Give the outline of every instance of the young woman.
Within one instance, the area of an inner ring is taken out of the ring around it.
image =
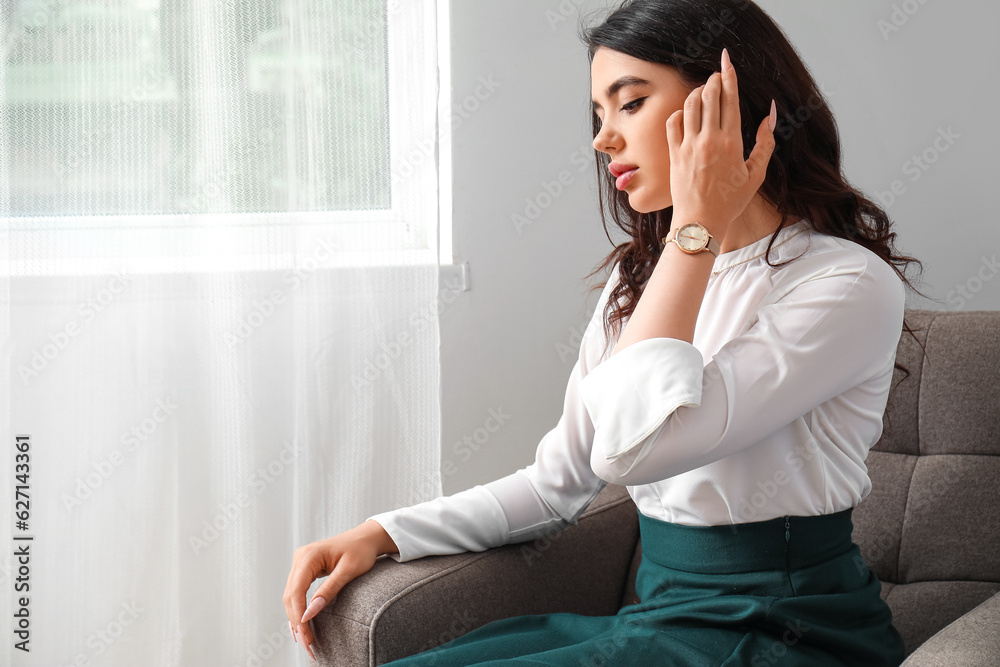
[[[380,553],[403,562],[429,555],[474,551],[530,540],[574,524],[605,483],[624,484],[637,504],[643,554],[636,585],[638,600],[608,618],[563,613],[524,616],[491,622],[437,648],[390,663],[393,667],[539,664],[704,665],[900,665],[905,650],[875,576],[852,541],[851,510],[872,491],[864,458],[880,436],[901,330],[910,331],[903,320],[906,277],[898,267],[917,260],[896,254],[886,213],[845,182],[841,172],[840,143],[834,119],[814,80],[778,26],[750,0],[628,0],[583,36],[591,58],[594,138],[604,224],[605,196],[613,219],[631,238],[614,250],[598,270],[614,263],[569,380],[562,419],[539,443],[534,464],[486,485],[373,517],[353,530],[296,551],[284,599],[293,635],[307,645],[314,640],[308,621],[352,579],[369,570]],[[329,574],[308,605],[304,595],[315,578]]]

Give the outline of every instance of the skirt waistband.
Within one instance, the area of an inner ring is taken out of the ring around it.
[[[817,564],[846,553],[853,548],[852,536],[853,526],[851,518],[853,507],[836,513],[824,515],[779,517],[764,521],[718,526],[691,526],[655,519],[638,512],[643,557],[664,567],[688,572],[711,574],[747,572],[761,570],[797,569]]]

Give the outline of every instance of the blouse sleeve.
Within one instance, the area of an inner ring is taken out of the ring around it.
[[[469,489],[449,496],[443,496],[411,506],[373,515],[365,520],[373,520],[380,524],[392,538],[399,552],[388,555],[398,562],[405,562],[431,555],[442,555],[484,550],[507,543],[508,530],[503,509],[491,492],[480,484]]]
[[[597,328],[601,326],[603,306],[614,283],[612,278],[607,284],[581,340],[580,351],[569,377],[564,399],[563,412],[557,424],[538,442],[533,463],[497,480],[451,495],[368,517],[381,524],[396,544],[400,552],[389,556],[400,563],[431,555],[440,555],[482,550],[507,544],[522,542],[553,534],[575,523],[607,482],[596,475],[590,465],[594,427],[581,399],[580,384],[600,351],[595,347]]]
[[[902,325],[905,296],[902,282],[885,262],[873,254],[844,249],[802,258],[783,272],[797,277],[785,286],[778,285],[758,309],[749,329],[725,343],[706,366],[700,351],[685,340],[661,337],[638,341],[605,360],[582,380],[582,398],[596,430],[590,465],[601,478],[619,485],[649,484],[704,466],[751,446],[821,404],[881,372],[894,361]]]

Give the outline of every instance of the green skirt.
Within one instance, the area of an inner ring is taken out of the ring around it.
[[[471,665],[547,665],[577,667],[610,665],[677,666],[818,667],[833,666],[898,667],[905,657],[902,637],[893,625],[891,611],[880,597],[881,583],[851,539],[853,527],[850,509],[829,515],[781,517],[766,521],[722,526],[687,526],[638,515],[643,552],[635,583],[639,602],[622,607],[615,616],[594,617],[570,613],[535,614],[496,620],[430,650],[384,664],[393,667],[467,667]]]

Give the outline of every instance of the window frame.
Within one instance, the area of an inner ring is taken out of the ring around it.
[[[391,204],[387,210],[233,213],[0,217],[0,276],[107,274],[119,271],[134,274],[288,269],[322,256],[327,266],[376,266],[438,263],[442,181],[438,167],[440,146],[450,142],[450,126],[442,113],[438,94],[448,96],[448,87],[439,85],[439,73],[448,61],[439,55],[438,30],[447,25],[447,2],[386,0],[388,47],[387,54],[390,128]],[[181,248],[179,255],[163,251],[170,248]],[[0,67],[0,87],[5,83]]]

